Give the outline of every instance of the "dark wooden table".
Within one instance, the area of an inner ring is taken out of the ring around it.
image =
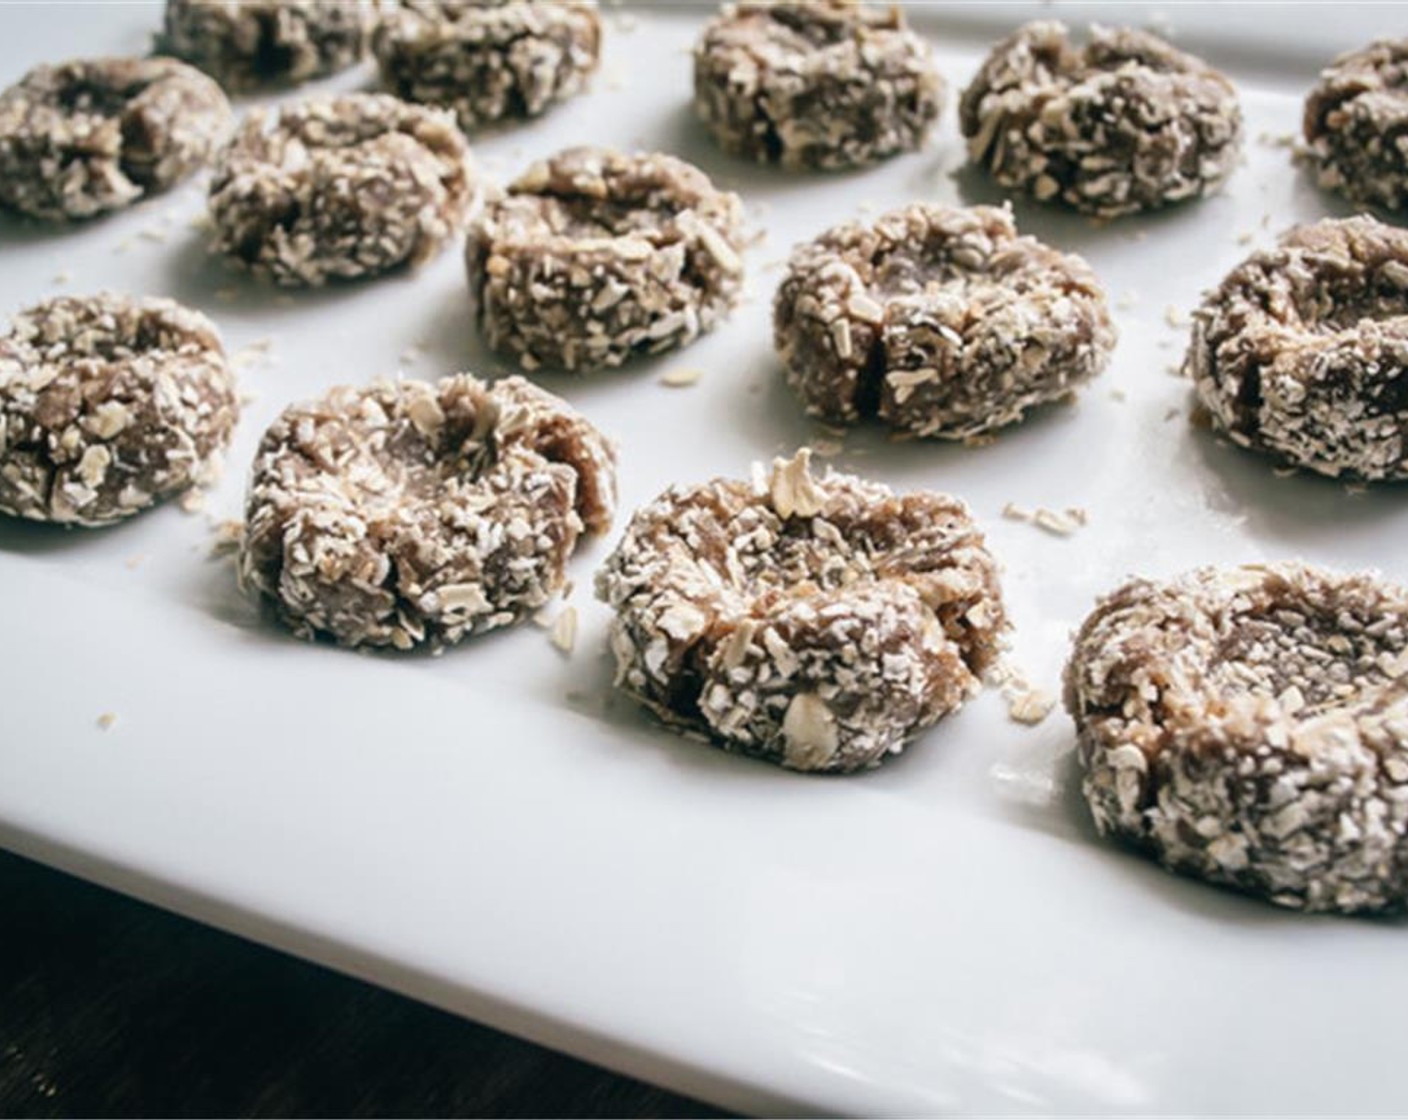
[[[299,1116],[719,1116],[707,1106],[636,1082],[148,906],[0,851],[0,1116],[144,1115]]]

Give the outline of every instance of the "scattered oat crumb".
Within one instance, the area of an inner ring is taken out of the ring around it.
[[[117,715],[113,712],[104,712],[98,716],[96,722],[98,727],[102,730],[106,731],[113,727],[117,720]]]
[[[1033,516],[1032,512],[1009,501],[1003,507],[1000,514],[1006,519],[1024,522],[1030,522]]]
[[[1039,507],[1032,515],[1032,524],[1057,536],[1069,536],[1087,523],[1088,516],[1083,510],[1071,508],[1059,512]]]
[[[1279,478],[1286,478],[1291,477],[1299,473],[1297,467],[1283,466],[1273,468],[1273,475]]]
[[[695,368],[679,368],[667,372],[658,379],[660,384],[667,387],[678,388],[693,386],[702,377],[702,370]]]
[[[570,579],[564,582],[563,587],[560,593],[560,598],[565,601],[570,598],[575,588],[575,582]]]
[[[1356,482],[1352,482],[1344,484],[1344,490],[1347,495],[1354,497],[1362,496],[1368,492],[1368,488],[1364,483]]]
[[[199,512],[205,508],[206,496],[204,492],[196,487],[184,492],[178,503],[182,511],[191,514]]]
[[[839,441],[827,438],[818,438],[811,441],[810,446],[815,455],[822,458],[829,458],[840,454],[844,449],[844,445]]]
[[[570,654],[575,646],[577,630],[577,612],[575,607],[567,606],[558,614],[549,631],[549,640],[554,647],[564,654]]]
[[[1237,244],[1245,246],[1251,244],[1255,238],[1255,234],[1252,232],[1244,232],[1237,237]]]
[[[156,227],[152,227],[140,230],[138,236],[143,239],[155,243],[165,243],[168,239],[166,232]]]
[[[1180,416],[1180,409],[1177,407],[1170,407],[1165,412],[1163,416],[1163,421],[1168,422]]]
[[[421,348],[417,345],[413,344],[405,349],[401,354],[399,360],[404,364],[414,364],[422,358],[423,352]]]
[[[1109,393],[1110,398],[1117,402],[1123,402],[1127,400],[1127,395],[1124,389],[1117,388],[1112,388]]]
[[[232,554],[238,550],[243,531],[243,522],[237,519],[225,519],[213,524],[210,556],[222,556]]]
[[[54,275],[52,282],[57,285],[62,285],[70,283],[72,279],[72,274],[66,270],[62,270]]]
[[[1182,327],[1186,324],[1186,320],[1181,310],[1173,305],[1168,305],[1165,310],[1164,315],[1165,320],[1169,327],[1177,329]]]
[[[1136,292],[1131,291],[1122,295],[1116,303],[1117,308],[1123,310],[1129,310],[1136,306],[1138,302],[1138,296]]]
[[[1054,708],[1056,703],[1054,695],[1043,689],[1032,686],[1023,681],[1013,683],[1003,690],[1003,696],[1007,703],[1009,719],[1027,725],[1035,725],[1044,721]]]

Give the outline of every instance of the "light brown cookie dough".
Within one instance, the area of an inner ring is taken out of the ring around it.
[[[596,594],[617,612],[610,632],[619,686],[671,725],[708,736],[725,749],[754,755],[797,770],[847,772],[875,765],[972,696],[998,655],[1006,622],[993,559],[962,501],[937,493],[894,495],[889,489],[842,473],[813,478],[806,451],[747,482],[717,479],[694,487],[673,487],[635,514],[622,540],[597,576]]]
[[[704,32],[694,50],[694,101],[699,116],[723,150],[759,161],[797,168],[839,169],[863,165],[919,147],[942,109],[945,87],[926,41],[907,28],[899,5],[880,7],[843,0],[807,0],[781,3],[751,2],[728,4]]]
[[[157,51],[183,59],[211,75],[229,90],[245,90],[267,85],[291,85],[335,73],[356,64],[365,55],[376,16],[374,0],[166,0],[163,34],[157,36]]]
[[[167,189],[210,160],[227,138],[232,121],[229,103],[216,84],[193,68],[169,59],[97,58],[36,67],[0,95],[0,205],[46,220],[83,219],[125,207],[146,195]]]
[[[216,330],[206,317],[166,299],[104,295],[50,299],[16,314],[0,342],[0,512],[39,521],[95,526],[114,522],[208,479],[217,467],[220,452],[228,445],[238,414],[233,377]]]
[[[1242,116],[1235,88],[1222,73],[1146,31],[1093,27],[1084,47],[1073,46],[1062,23],[1043,21],[1027,24],[996,46],[960,99],[960,123],[973,162],[986,168],[1000,186],[1025,191],[1040,200],[1058,201],[1085,213],[1107,218],[1142,211],[1211,193],[1230,175],[1240,153]]]
[[[795,249],[774,301],[774,339],[788,379],[810,413],[835,423],[852,423],[872,417],[897,430],[924,437],[963,439],[1014,422],[1033,406],[1065,396],[1104,367],[1116,338],[1102,289],[1085,261],[1018,234],[1009,211],[988,207],[954,208],[917,203],[872,222],[844,224]]]
[[[378,27],[373,46],[384,86],[399,97],[452,110],[466,131],[506,119],[536,117],[553,105],[580,93],[600,60],[601,25],[595,0],[419,0],[401,0],[389,5]]]
[[[1254,253],[1207,295],[1194,315],[1192,338],[1183,368],[1215,425],[1237,443],[1327,476],[1376,480],[1408,478],[1408,447],[1403,436],[1408,423],[1408,232],[1364,216],[1294,227],[1273,248]]]
[[[618,366],[635,355],[659,353],[683,346],[714,327],[737,302],[743,275],[742,203],[735,194],[716,189],[704,173],[682,160],[663,154],[626,154],[597,148],[573,148],[532,166],[472,223],[466,246],[467,271],[475,314],[488,344],[530,370],[545,366],[577,371]]]
[[[215,248],[237,263],[284,286],[309,286],[373,276],[401,266],[418,266],[436,255],[476,206],[482,189],[471,166],[468,144],[447,112],[407,104],[385,94],[350,94],[250,112],[221,159],[209,191],[209,208],[216,235]]]
[[[1361,204],[1376,205],[1400,212],[1408,208],[1408,39],[1382,39],[1365,48],[1340,55],[1323,72],[1304,105],[1303,130],[1311,158],[1317,166],[1319,184]]]
[[[1078,726],[1084,792],[1099,830],[1145,848],[1175,871],[1235,887],[1288,907],[1318,911],[1371,912],[1403,909],[1408,884],[1408,594],[1367,575],[1338,575],[1296,563],[1198,570],[1166,584],[1136,579],[1102,601],[1080,629],[1066,674],[1066,703]]]
[[[462,373],[432,383],[416,381],[381,382],[364,389],[337,387],[321,400],[288,408],[263,436],[253,469],[238,563],[243,582],[266,598],[280,619],[303,638],[325,633],[346,646],[437,647],[516,622],[543,605],[563,586],[565,567],[583,530],[604,533],[610,526],[615,504],[615,449],[597,430],[560,399],[516,377],[490,385]]]

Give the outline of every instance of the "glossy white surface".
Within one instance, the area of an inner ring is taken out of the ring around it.
[[[208,560],[208,519],[169,506],[111,530],[70,533],[0,524],[0,843],[107,884],[610,1065],[743,1110],[908,1113],[1046,1110],[1329,1112],[1397,1110],[1407,985],[1401,925],[1301,917],[1186,881],[1095,842],[1071,780],[1071,723],[1059,712],[1033,730],[1011,723],[991,692],[873,775],[813,780],[701,748],[656,728],[609,695],[603,612],[589,597],[591,571],[611,542],[597,542],[573,564],[582,633],[566,659],[532,626],[428,658],[363,656],[286,639],[237,594],[227,562]],[[1122,339],[1110,370],[1071,407],[1052,408],[982,449],[889,443],[868,432],[835,462],[902,487],[948,488],[969,500],[1005,565],[1018,662],[1036,682],[1054,689],[1070,632],[1097,595],[1133,571],[1164,575],[1195,564],[1293,556],[1402,577],[1407,512],[1400,489],[1354,495],[1322,479],[1286,478],[1188,425],[1186,386],[1166,373],[1185,341],[1165,309],[1184,311],[1236,260],[1291,221],[1339,212],[1269,139],[1297,128],[1300,95],[1328,55],[1389,29],[1391,7],[1005,5],[911,12],[934,41],[956,92],[992,39],[1035,12],[1165,23],[1243,82],[1248,160],[1222,198],[1105,227],[1019,203],[1021,227],[1089,257],[1115,300]],[[626,512],[671,482],[739,472],[816,434],[779,381],[769,343],[768,302],[786,246],[840,220],[917,198],[990,202],[989,185],[967,172],[951,106],[929,150],[863,173],[813,179],[751,169],[717,154],[692,124],[686,52],[703,14],[662,5],[608,18],[608,59],[594,91],[535,124],[478,142],[481,165],[498,178],[571,141],[675,150],[743,192],[768,239],[750,255],[752,299],[724,329],[681,354],[582,381],[543,377],[621,442]],[[202,209],[196,186],[68,232],[0,224],[0,313],[54,292],[108,288],[169,294],[210,312],[235,350],[269,338],[271,360],[242,371],[251,402],[208,517],[238,515],[245,467],[261,429],[286,401],[403,368],[409,376],[498,368],[471,331],[457,252],[416,274],[282,299],[209,260],[189,219]],[[160,13],[154,5],[31,5],[0,8],[0,84],[42,59],[141,50]],[[1089,510],[1090,526],[1064,540],[998,516],[1005,503]],[[705,371],[693,389],[662,389],[656,377],[682,365]],[[366,70],[324,85],[355,89]]]

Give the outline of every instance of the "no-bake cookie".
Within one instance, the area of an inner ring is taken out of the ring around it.
[[[601,24],[595,0],[412,0],[389,3],[372,43],[385,87],[401,98],[453,110],[466,131],[506,119],[538,116],[552,105],[580,93],[600,60]]]
[[[96,58],[36,67],[0,95],[0,205],[46,220],[84,219],[127,206],[146,195],[167,189],[210,160],[228,136],[232,119],[227,99],[215,82],[191,67],[170,59]]]
[[[1175,48],[1148,32],[1126,28],[1093,28],[1084,46],[1075,46],[1061,23],[1042,21],[1025,25],[995,47],[960,100],[960,123],[973,162],[987,169],[998,184],[1104,218],[1146,210],[1211,193],[1230,175],[1240,152],[1242,119],[1236,90],[1227,78],[1201,60]]]
[[[288,407],[265,434],[255,457],[238,566],[244,583],[265,597],[279,617],[300,636],[327,635],[347,646],[435,647],[519,621],[545,604],[564,584],[565,568],[583,530],[601,534],[610,526],[615,502],[615,450],[609,442],[562,400],[516,377],[489,386],[465,373],[432,383],[410,380],[378,383],[368,388],[337,387],[319,401]]]
[[[207,318],[167,299],[106,295],[54,298],[18,313],[0,340],[0,512],[34,520],[100,526],[125,518],[211,477],[239,416],[233,377],[215,328]]]
[[[543,366],[580,371],[620,365],[635,355],[659,353],[685,345],[717,324],[738,300],[743,274],[742,204],[736,195],[716,189],[702,171],[675,157],[659,154],[628,154],[596,148],[574,148],[531,166],[471,224],[465,260],[475,313],[488,344],[530,370]]]
[[[945,87],[927,43],[907,27],[899,5],[881,7],[845,0],[805,0],[801,2],[727,4],[702,35],[694,50],[694,102],[699,117],[724,150],[756,160],[796,168],[834,169],[861,166],[920,146],[943,106]]]
[[[1291,908],[1364,913],[1403,909],[1408,885],[1408,594],[1368,575],[1343,576],[1296,563],[1198,570],[1169,582],[1134,580],[1103,600],[1079,630],[1066,676],[1066,703],[1078,726],[1084,792],[1099,830],[1148,850],[1173,870],[1234,887]]]
[[[713,739],[718,745],[800,770],[846,772],[875,765],[973,695],[998,655],[1006,621],[994,561],[962,501],[935,492],[897,496],[882,486],[843,474],[812,476],[806,451],[747,482],[716,479],[697,486],[674,486],[634,515],[620,543],[597,576],[597,594],[615,610],[610,642],[618,667],[617,684],[672,726]]]
[[[1116,339],[1103,291],[1085,261],[1018,234],[1009,211],[988,207],[956,208],[917,203],[868,223],[846,223],[795,249],[774,301],[774,340],[789,381],[809,412],[837,424],[873,417],[895,429],[917,436],[966,439],[1018,420],[1032,406],[1064,396],[1102,370]]]
[[[1316,164],[1320,186],[1337,191],[1355,202],[1401,211],[1408,208],[1408,39],[1385,39],[1335,58],[1307,97],[1302,127],[1310,155]]]
[[[1191,343],[1183,366],[1213,422],[1235,442],[1324,475],[1373,480],[1408,478],[1408,450],[1403,435],[1408,422],[1408,232],[1364,215],[1294,227],[1273,248],[1256,252],[1232,271],[1195,311]]]
[[[267,85],[291,85],[335,73],[355,64],[365,55],[376,18],[376,0],[167,0],[163,32],[157,39],[157,51],[183,59],[211,75],[229,90],[244,90]]]
[[[416,266],[436,255],[472,212],[482,192],[463,135],[447,112],[408,104],[385,94],[350,94],[250,112],[223,155],[210,186],[209,205],[217,248],[238,264],[285,286],[311,286],[372,276],[400,266]]]

